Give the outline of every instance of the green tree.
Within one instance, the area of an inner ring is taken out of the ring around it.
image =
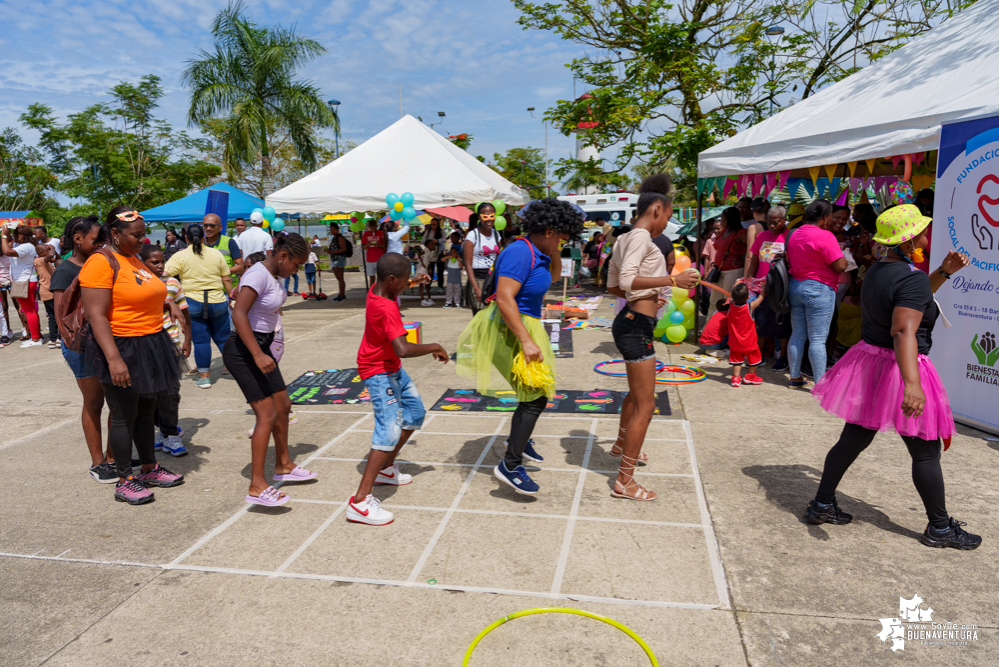
[[[791,101],[807,98],[824,86],[842,79],[895,50],[959,12],[974,4],[974,0],[776,0],[758,5],[754,20],[764,25],[781,25],[790,41],[777,52],[787,61],[786,69],[794,75]],[[800,96],[793,96],[800,89]]]
[[[546,181],[546,165],[543,148],[511,148],[504,154],[494,153],[492,161],[489,165],[497,172],[511,182],[529,191],[532,198],[538,199],[549,196]],[[552,189],[551,196],[557,196],[557,192]]]
[[[45,164],[43,152],[34,147],[25,145],[22,139],[15,129],[8,127],[0,135],[0,210],[5,211],[31,210],[44,207],[48,199],[47,192],[58,184],[57,178]]]
[[[243,165],[236,174],[226,171],[224,138],[228,131],[227,125],[231,118],[207,120],[202,127],[202,131],[213,140],[213,148],[205,157],[223,170],[219,179],[261,198],[265,197],[262,162],[261,155]],[[270,178],[272,190],[278,190],[315,171],[302,162],[286,130],[269,121],[268,126],[268,152],[270,156]],[[320,167],[336,159],[336,145],[333,139],[318,136],[315,143],[316,162]],[[357,146],[353,142],[340,138],[340,156]]]
[[[260,159],[263,195],[273,192],[273,169],[269,128],[275,127],[286,133],[287,141],[303,165],[311,172],[318,165],[320,148],[317,130],[328,127],[339,133],[339,120],[312,82],[296,79],[296,69],[327,51],[320,43],[283,27],[260,27],[246,17],[243,2],[239,0],[218,13],[212,25],[215,53],[200,50],[199,57],[189,60],[181,81],[192,92],[188,118],[189,125],[205,128],[211,121],[222,119],[223,163],[228,174],[240,174],[248,163]]]
[[[78,113],[69,115],[65,123],[59,121],[48,106],[33,103],[20,118],[23,125],[40,133],[39,146],[48,158],[48,168],[60,179],[51,187],[70,198],[82,198],[104,211],[118,204],[130,205],[140,210],[160,205],[187,195],[193,190],[206,186],[220,173],[220,169],[199,157],[210,149],[210,141],[189,136],[183,131],[176,132],[164,121],[153,118],[153,112],[163,94],[158,76],[146,75],[138,85],[122,82],[111,89],[111,102],[93,105]]]

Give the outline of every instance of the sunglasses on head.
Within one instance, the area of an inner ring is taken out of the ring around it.
[[[123,221],[130,222],[134,221],[137,219],[142,219],[141,213],[134,211],[128,211],[116,214],[116,218]]]

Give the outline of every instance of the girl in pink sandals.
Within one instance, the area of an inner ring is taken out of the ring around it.
[[[252,265],[242,276],[232,315],[235,330],[223,347],[223,360],[254,412],[256,423],[251,441],[252,459],[251,480],[246,502],[266,506],[278,506],[288,502],[290,497],[267,484],[264,473],[264,465],[270,438],[273,433],[276,453],[274,481],[295,482],[316,479],[316,474],[298,466],[291,459],[288,450],[288,428],[291,403],[271,346],[280,324],[280,310],[286,299],[286,292],[279,280],[297,273],[301,265],[307,262],[310,251],[308,244],[299,234],[281,234],[275,239],[273,253],[264,260]]]

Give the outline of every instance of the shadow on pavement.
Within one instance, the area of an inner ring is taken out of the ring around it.
[[[794,464],[790,465],[760,465],[744,467],[741,472],[754,479],[764,488],[768,502],[796,517],[799,522],[807,526],[810,536],[820,540],[828,540],[829,536],[823,525],[808,524],[803,517],[803,513],[808,503],[815,495],[821,475],[821,471],[806,465]],[[854,515],[854,521],[863,521],[880,529],[917,540],[921,535],[897,524],[875,506],[847,495],[839,491],[836,498],[843,510]]]

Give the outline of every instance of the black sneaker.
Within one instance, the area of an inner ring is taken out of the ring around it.
[[[853,516],[840,510],[835,500],[829,504],[820,503],[813,499],[808,505],[804,514],[805,519],[810,523],[815,524],[829,523],[835,525],[841,525],[851,523]]]
[[[118,481],[119,477],[114,466],[105,462],[89,468],[90,475],[98,482],[104,484],[114,483]]]
[[[789,363],[786,358],[782,357],[776,361],[772,369],[773,371],[778,372],[786,372],[789,368]]]
[[[936,548],[942,548],[949,547],[961,550],[974,550],[982,543],[982,538],[978,535],[971,534],[960,528],[967,523],[950,518],[948,527],[944,529],[938,529],[929,524],[919,540],[925,545]]]

